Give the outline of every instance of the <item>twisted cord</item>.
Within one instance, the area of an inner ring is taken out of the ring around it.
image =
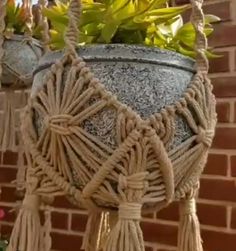
[[[206,55],[205,54],[206,49],[208,48],[208,44],[206,36],[204,32],[204,24],[205,26],[204,16],[203,9],[202,11],[203,0],[191,0],[192,7],[192,11],[191,20],[196,32],[196,44],[195,49],[197,56],[196,60],[197,66],[197,70],[206,74],[208,73],[209,67],[209,63]]]
[[[26,27],[25,34],[27,38],[31,38],[33,34],[33,22],[32,5],[32,1],[30,0],[23,0],[23,7],[26,11],[27,12],[26,15],[27,19],[26,17],[26,21],[25,23]]]
[[[78,27],[81,11],[81,1],[79,0],[71,0],[69,11],[68,16],[69,14],[69,23],[67,31],[65,35],[65,37],[66,49],[68,53],[74,55],[76,58],[77,56],[76,49],[78,37],[78,31],[79,33]]]
[[[50,51],[48,50],[50,49],[49,46],[50,37],[49,32],[49,26],[47,18],[42,14],[43,9],[48,6],[48,1],[46,0],[38,0],[39,8],[39,12],[40,24],[42,28],[42,37],[44,52]]]

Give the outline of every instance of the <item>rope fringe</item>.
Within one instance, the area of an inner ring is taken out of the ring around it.
[[[203,251],[202,242],[200,232],[200,224],[196,213],[196,209],[195,192],[192,191],[180,203],[180,223],[179,227],[178,244],[178,251]]]
[[[4,152],[8,150],[16,152],[15,151],[17,150],[16,135],[15,111],[14,102],[15,98],[14,95],[14,91],[10,90],[6,90],[4,94],[5,94],[4,101],[4,108],[1,120],[0,137],[0,150]]]
[[[16,251],[20,250],[29,251],[43,251],[42,247],[43,243],[42,227],[41,227],[39,214],[40,198],[36,195],[26,195],[25,199],[24,199],[22,207],[19,212],[17,219],[14,226],[13,230],[8,247],[7,246],[7,251]]]

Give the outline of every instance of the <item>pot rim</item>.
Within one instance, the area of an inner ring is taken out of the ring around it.
[[[21,42],[25,39],[23,38],[27,39],[28,38],[24,35],[17,34],[13,34],[10,38],[5,37],[4,40],[7,41],[14,41]],[[40,41],[39,40],[32,37],[31,36],[29,41],[32,41],[34,45],[39,47],[42,48],[42,45]]]
[[[191,72],[196,74],[196,70],[194,69],[195,61],[191,58],[170,50],[163,49],[156,47],[151,47],[143,45],[121,44],[89,44],[87,45],[79,46],[77,49],[78,55],[82,57],[86,62],[114,61],[117,62],[121,61],[141,63],[145,63],[163,65],[173,67]],[[57,60],[58,60],[64,51],[65,50],[58,50],[54,51],[51,51],[45,54],[40,60],[38,66],[34,72],[34,75],[50,67]]]

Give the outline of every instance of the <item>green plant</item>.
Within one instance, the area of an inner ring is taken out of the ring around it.
[[[28,21],[29,11],[23,4],[17,4],[16,0],[7,0],[6,11],[6,15],[5,19],[6,27],[4,35],[8,38],[15,34],[21,35],[27,32],[29,23]],[[37,38],[41,36],[40,32],[40,28],[35,19],[33,19],[33,23],[32,28],[33,36]]]
[[[0,240],[0,251],[6,251],[7,246],[8,242],[5,240]]]
[[[183,24],[181,14],[191,6],[187,5],[176,7],[168,7],[168,0],[89,0],[82,0],[83,5],[83,9],[79,26],[79,39],[78,43],[84,44],[97,43],[115,43],[138,44],[144,44],[149,46],[153,46],[176,51],[180,53],[191,57],[195,57],[194,47],[195,35],[195,31],[191,23]],[[63,3],[57,0],[56,5],[49,8],[44,9],[44,15],[50,20],[51,26],[50,35],[51,33],[51,47],[54,49],[60,49],[64,47],[64,35],[68,22],[68,11],[69,3]],[[213,22],[219,21],[219,18],[212,16],[206,16],[205,32],[208,37],[213,31],[211,24]],[[208,56],[216,56],[209,51],[205,51]]]

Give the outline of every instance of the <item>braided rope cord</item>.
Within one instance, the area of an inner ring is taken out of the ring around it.
[[[208,42],[206,36],[204,32],[204,25],[205,25],[203,9],[202,8],[204,0],[191,0],[192,7],[192,11],[191,20],[196,32],[196,43],[195,50],[197,54],[196,62],[197,64],[197,70],[207,74],[209,69],[209,63],[206,55],[205,52],[208,46]]]
[[[49,43],[50,39],[49,32],[49,26],[47,18],[42,14],[44,8],[48,5],[48,1],[46,0],[38,0],[39,7],[40,23],[40,24],[42,28],[42,40],[44,49],[44,53],[45,52],[49,51]]]
[[[26,27],[25,31],[25,35],[27,38],[31,38],[33,34],[33,22],[34,24],[33,20],[32,7],[32,1],[30,0],[24,0],[22,1],[23,5],[24,10],[25,8],[27,18],[26,19],[25,23]]]

